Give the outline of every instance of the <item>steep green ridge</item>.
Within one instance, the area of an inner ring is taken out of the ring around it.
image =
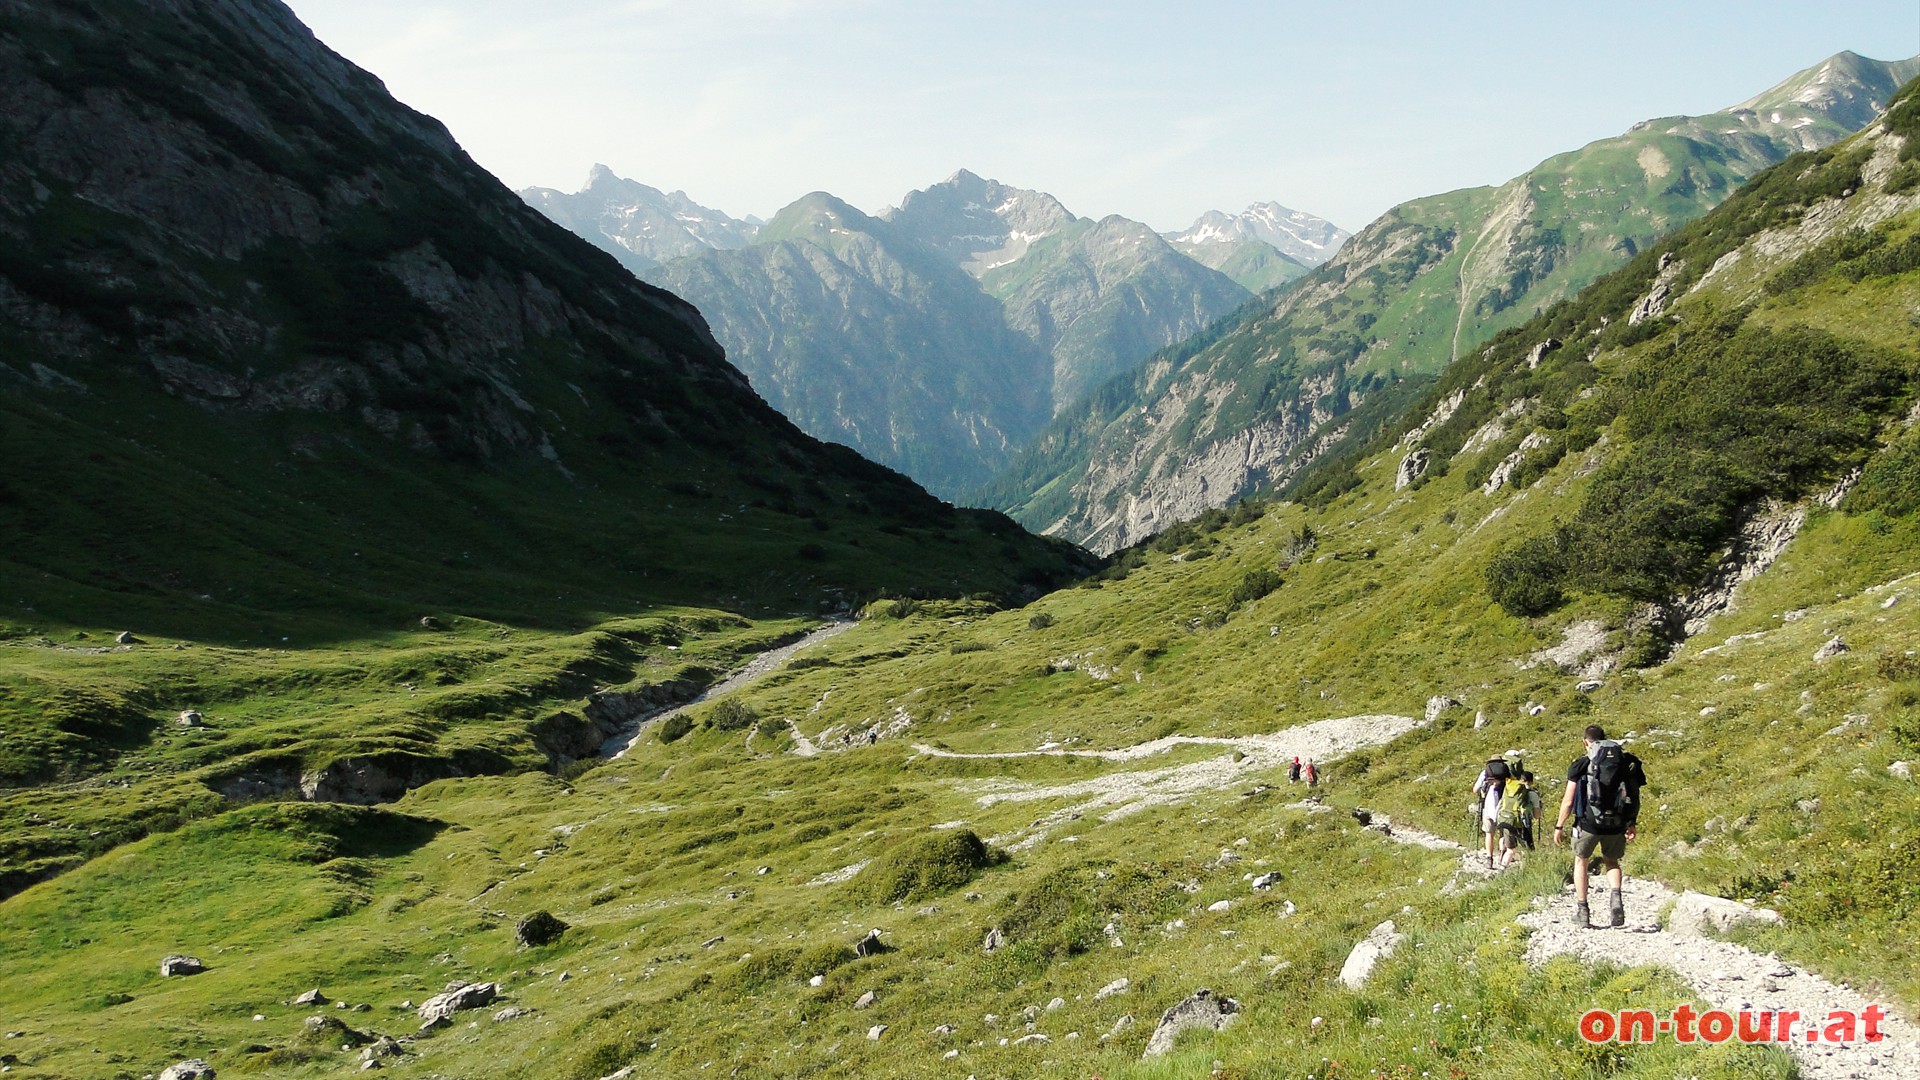
[[[674,259],[647,276],[699,305],[736,362],[772,405],[808,432],[850,445],[949,496],[976,484],[1049,417],[1050,369],[1046,355],[1008,327],[999,306],[958,266],[892,227],[824,193],[814,193],[785,208],[762,228],[751,247]]]
[[[696,312],[532,211],[462,154],[440,125],[395,103],[375,79],[327,51],[281,7],[20,4],[0,12],[0,60],[8,102],[0,126],[0,528],[0,730],[0,813],[25,833],[1,844],[0,892],[10,892],[132,838],[257,797],[385,798],[437,776],[563,767],[646,710],[699,690],[749,645],[800,632],[792,613],[826,612],[886,593],[1027,597],[1086,568],[1085,554],[1028,535],[1001,515],[953,509],[898,474],[805,435],[756,397],[724,359]],[[581,715],[590,692],[630,684],[638,698]],[[680,670],[682,638],[724,659],[712,668]],[[208,730],[175,725],[183,710],[224,713]]]
[[[979,498],[1033,526],[1109,551],[1254,490],[1284,485],[1297,469],[1348,433],[1342,417],[1394,382],[1429,376],[1644,250],[1655,238],[1719,203],[1739,184],[1793,151],[1821,147],[1862,126],[1905,79],[1920,72],[1920,59],[1887,63],[1843,53],[1724,113],[1646,121],[1625,134],[1555,157],[1501,187],[1461,191],[1402,204],[1357,234],[1334,258],[1205,350],[1170,353],[1059,417]]]
[[[909,194],[900,206],[874,218],[825,193],[812,193],[780,211],[743,251],[699,251],[646,271],[646,278],[690,299],[704,314],[733,359],[774,406],[815,436],[844,443],[950,497],[975,489],[1001,468],[1060,408],[1155,350],[1191,335],[1245,299],[1248,290],[1182,254],[1145,226],[1113,216],[1098,222],[1076,218],[1050,196],[979,178],[963,170],[948,180]]]
[[[23,1036],[6,1044],[28,1075],[141,1075],[193,1054],[234,1075],[318,1076],[358,1067],[342,1036],[288,1000],[311,987],[369,1011],[324,1009],[358,1032],[413,1033],[416,1005],[454,979],[498,981],[505,1000],[413,1038],[384,1068],[399,1076],[601,1077],[659,1075],[1250,1077],[1792,1077],[1782,1049],[1707,1043],[1589,1046],[1575,1025],[1593,1007],[1667,1010],[1699,998],[1663,968],[1527,962],[1523,915],[1562,891],[1567,856],[1547,849],[1485,883],[1413,830],[1475,842],[1462,806],[1482,760],[1515,747],[1549,785],[1599,721],[1646,759],[1652,781],[1628,873],[1778,908],[1785,920],[1730,935],[1791,971],[1845,982],[1910,1021],[1920,1000],[1920,793],[1911,776],[1920,747],[1920,508],[1914,413],[1920,370],[1920,86],[1861,136],[1787,161],[1618,271],[1463,360],[1368,445],[1330,453],[1301,482],[1302,503],[1240,502],[1124,551],[1102,574],[1009,611],[978,601],[877,601],[858,627],[601,766],[542,775],[443,777],[379,808],[263,802],[149,837],[0,902],[0,993]],[[1568,577],[1543,615],[1521,616],[1496,603],[1503,557],[1599,509],[1596,493],[1692,494],[1733,459],[1747,502],[1713,522],[1655,513],[1639,531],[1719,554],[1643,591]],[[364,658],[365,687],[483,691],[502,628],[534,659],[584,647],[546,632],[461,623]],[[596,648],[611,666],[663,678],[681,648],[717,667],[788,628],[650,623],[609,627]],[[1240,1001],[1245,1015],[1225,1032],[1187,1032],[1168,1056],[1142,1061],[1154,1019],[1200,986]],[[1283,779],[1288,745],[1340,717],[1359,748],[1330,761],[1318,804]],[[1336,981],[1351,946],[1389,918],[1409,939],[1356,991]],[[0,648],[90,682],[112,661],[12,638]],[[8,806],[5,837],[57,836],[77,795],[53,813]],[[515,921],[545,909],[571,925],[556,941],[518,946]],[[256,679],[250,709],[307,705],[306,689]],[[162,979],[154,961],[175,950],[207,959],[207,974]],[[1909,1042],[1867,1071],[1897,1079],[1913,1060]],[[1778,461],[1750,454],[1756,430],[1783,435]],[[1360,808],[1391,815],[1391,838],[1351,817]],[[346,694],[344,671],[318,680],[325,694]],[[887,951],[855,953],[873,927]]]

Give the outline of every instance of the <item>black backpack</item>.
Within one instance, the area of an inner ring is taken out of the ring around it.
[[[1589,758],[1583,793],[1582,829],[1597,834],[1619,834],[1637,819],[1635,802],[1642,779],[1638,759],[1624,750],[1618,742],[1607,740],[1597,744]]]
[[[1485,767],[1485,775],[1491,781],[1504,781],[1510,777],[1510,769],[1505,759],[1501,757],[1496,757],[1488,760]]]

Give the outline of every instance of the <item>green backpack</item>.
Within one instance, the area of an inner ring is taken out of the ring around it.
[[[1497,825],[1520,829],[1524,829],[1527,823],[1528,811],[1525,783],[1516,775],[1507,781],[1502,791],[1498,810]]]
[[[1522,778],[1523,762],[1517,755],[1510,755],[1506,757],[1507,777],[1501,788],[1496,821],[1497,825],[1524,829],[1528,811],[1524,782]]]

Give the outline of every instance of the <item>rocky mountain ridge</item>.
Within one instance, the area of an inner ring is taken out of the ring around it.
[[[699,250],[641,273],[695,302],[756,388],[804,429],[820,437],[846,443],[954,498],[979,487],[1057,411],[1153,351],[1193,335],[1249,298],[1249,288],[1176,248],[1146,226],[1114,215],[1099,220],[1077,217],[1051,195],[959,171],[947,180],[909,193],[897,207],[869,216],[824,193],[813,193],[782,210],[737,251]],[[1261,240],[1204,245],[1202,253],[1263,288],[1302,271]],[[983,313],[983,303],[999,310],[998,320]]]

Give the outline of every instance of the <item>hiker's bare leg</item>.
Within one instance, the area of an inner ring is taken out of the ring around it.
[[[1617,894],[1622,889],[1623,881],[1623,871],[1619,860],[1615,859],[1605,860],[1607,876],[1610,888]]]
[[[1574,862],[1574,883],[1577,902],[1584,905],[1588,901],[1589,879],[1587,860],[1576,855]]]

